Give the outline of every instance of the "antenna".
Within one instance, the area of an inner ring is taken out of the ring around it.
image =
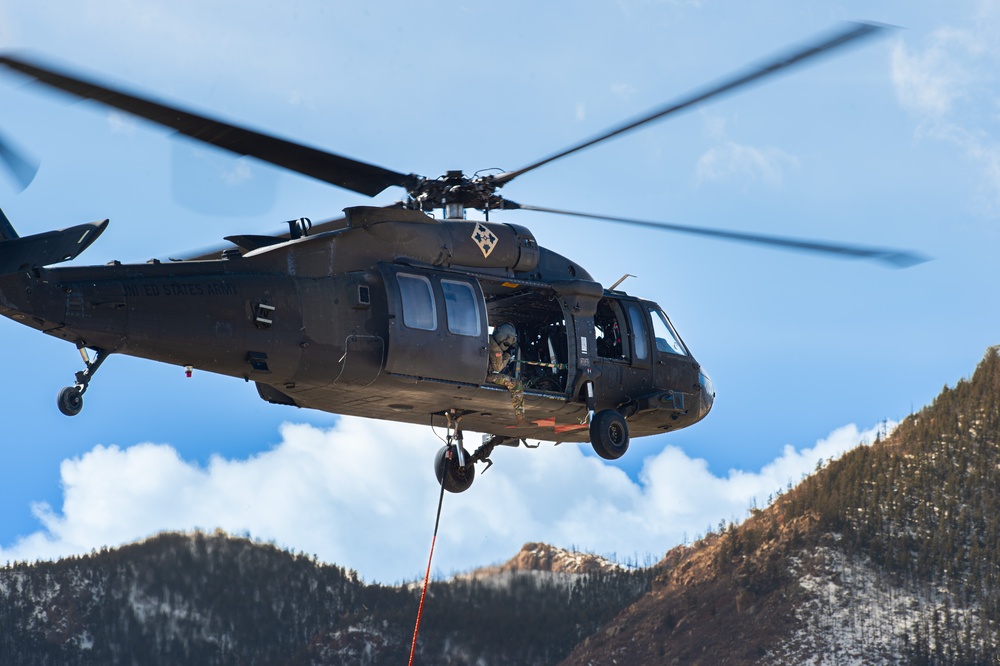
[[[623,282],[630,277],[637,277],[634,275],[626,273],[620,278],[610,287],[609,286],[609,291],[613,291]]]

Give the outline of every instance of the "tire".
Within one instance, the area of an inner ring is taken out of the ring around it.
[[[437,453],[435,457],[435,473],[439,483],[443,483],[444,489],[452,493],[461,493],[471,487],[475,477],[475,463],[469,463],[464,467],[460,467],[456,455],[446,460],[446,453],[450,447],[444,446]],[[463,448],[464,457],[467,461],[471,455]]]
[[[590,426],[591,443],[597,455],[606,460],[616,460],[626,453],[629,445],[629,435],[628,426],[624,417],[616,410],[608,409],[595,414]]]
[[[83,405],[83,398],[82,393],[76,386],[70,386],[62,389],[59,394],[57,401],[58,407],[61,413],[67,416],[75,416],[81,412]]]

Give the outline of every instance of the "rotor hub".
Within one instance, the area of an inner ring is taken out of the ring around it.
[[[448,219],[464,219],[464,209],[471,208],[485,211],[502,208],[505,200],[495,193],[499,186],[493,175],[469,177],[459,170],[452,170],[437,179],[423,179],[409,190],[409,200],[406,207],[426,211],[444,209]]]

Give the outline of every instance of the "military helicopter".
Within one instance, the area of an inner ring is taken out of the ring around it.
[[[240,127],[75,76],[15,55],[0,55],[0,64],[53,88],[127,112],[234,153],[256,158],[370,197],[399,186],[407,196],[395,205],[347,207],[345,216],[314,225],[305,218],[289,221],[287,233],[228,236],[228,248],[179,260],[52,268],[56,264],[75,259],[107,229],[108,220],[22,237],[0,212],[0,315],[76,345],[85,366],[58,396],[58,409],[68,417],[78,414],[96,372],[112,354],[124,354],[253,381],[267,403],[447,428],[447,444],[437,453],[435,469],[444,489],[460,493],[472,485],[477,461],[490,465],[494,447],[527,445],[528,440],[591,442],[598,456],[614,460],[626,452],[631,438],[685,428],[706,417],[716,396],[713,384],[659,305],[620,290],[620,281],[605,289],[579,264],[539,244],[527,227],[489,220],[492,211],[529,210],[884,262],[901,268],[924,260],[907,252],[676,225],[526,205],[498,195],[500,188],[528,172],[644,125],[718,97],[885,30],[880,24],[854,23],[593,137],[513,171],[469,177],[457,170],[435,179],[406,174]],[[512,326],[518,339],[505,373],[523,387],[526,419],[516,420],[508,388],[486,380],[491,331],[502,325]],[[462,443],[464,429],[485,433],[482,444],[471,455]],[[9,147],[0,144],[0,154],[15,166],[23,163]],[[469,208],[485,212],[484,221],[465,219]]]

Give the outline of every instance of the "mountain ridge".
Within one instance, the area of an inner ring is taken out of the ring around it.
[[[220,532],[164,533],[135,543],[54,562],[16,563],[0,569],[0,663],[34,664],[121,663],[189,663],[372,664],[404,662],[409,652],[420,586],[365,584],[354,572],[266,544]],[[455,664],[494,663],[552,664],[563,658],[576,643],[650,588],[648,572],[595,564],[604,559],[530,543],[528,548],[492,573],[431,583],[417,653],[423,663]],[[570,573],[564,568],[574,563],[589,573]]]

